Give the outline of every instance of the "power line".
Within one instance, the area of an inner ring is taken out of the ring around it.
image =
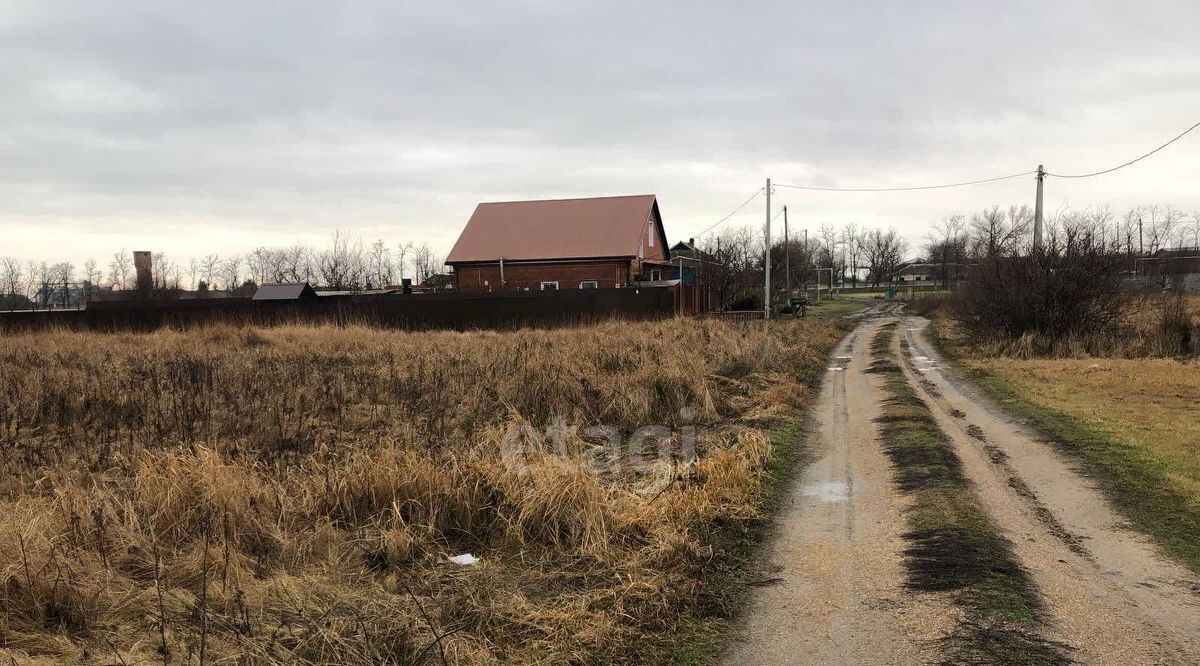
[[[1006,175],[974,180],[930,185],[891,187],[834,187],[814,186],[774,183],[774,187],[811,191],[846,192],[892,192],[930,190],[970,186],[1020,178],[1041,173],[1047,176],[1062,178],[1085,178],[1106,174],[1134,164],[1164,149],[1198,128],[1200,123],[1197,122],[1164,144],[1132,160],[1105,170],[1082,174],[1058,174],[1033,170]],[[728,214],[700,232],[697,237],[702,236],[729,219],[748,205],[758,196],[763,193],[765,188],[760,188],[741,204]]]
[[[1061,178],[1084,178],[1096,176],[1112,172],[1140,161],[1162,150],[1191,132],[1200,126],[1199,121],[1175,137],[1151,151],[1125,163],[1100,171],[1090,173],[1069,175],[1050,173],[1045,174],[1049,176]]]
[[[851,188],[808,186],[784,184],[774,184],[778,187],[814,191],[859,192],[881,192],[904,191],[926,190],[959,187],[993,182],[1023,177],[1036,174],[1036,169],[1025,172],[977,180],[933,185],[894,187],[861,187]]]
[[[759,188],[746,200],[728,214],[705,229],[696,235],[697,238],[702,236],[729,219],[734,215],[744,208],[758,196],[763,193],[764,188]]]

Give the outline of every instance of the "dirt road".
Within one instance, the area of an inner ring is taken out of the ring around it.
[[[869,341],[879,326],[897,318],[894,310],[877,309],[837,348],[815,409],[817,460],[794,482],[767,551],[764,578],[775,582],[756,593],[742,631],[724,655],[729,664],[889,663],[897,664],[938,662],[940,640],[954,628],[961,614],[946,595],[905,591],[902,562],[905,500],[895,489],[875,424],[881,393],[875,377],[865,372],[870,362]],[[974,392],[965,380],[947,367],[923,336],[924,320],[902,317],[900,339],[907,378],[929,404],[941,428],[946,432],[989,513],[1014,545],[1021,564],[1029,570],[1048,607],[1046,637],[1069,645],[1073,659],[1094,664],[1200,663],[1200,596],[1195,575],[1162,557],[1144,537],[1126,528],[1097,489],[1056,452],[1024,431]]]
[[[956,448],[990,513],[1015,544],[1017,554],[1046,599],[1054,620],[1053,637],[1075,647],[1075,658],[1084,663],[1200,663],[1200,595],[1194,590],[1197,576],[1162,556],[1146,537],[1126,527],[1098,489],[1058,453],[1000,412],[939,356],[922,333],[928,322],[917,317],[904,320],[906,372],[933,410],[942,429],[954,439]]]
[[[928,595],[917,598],[905,592],[902,562],[905,499],[893,487],[889,462],[879,445],[876,423],[880,395],[873,376],[864,373],[870,361],[869,341],[883,320],[875,316],[862,323],[835,351],[815,410],[817,455],[821,456],[793,484],[779,520],[778,530],[767,549],[764,579],[779,579],[756,595],[743,633],[727,653],[727,664],[866,664],[921,663],[937,660],[937,645],[928,645],[953,627],[957,614],[947,600]]]

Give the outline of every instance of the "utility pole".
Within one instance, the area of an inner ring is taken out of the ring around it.
[[[1035,251],[1042,249],[1043,223],[1043,183],[1045,175],[1044,166],[1039,164],[1036,178],[1037,182],[1036,191],[1034,230],[1033,248]]]
[[[1139,245],[1139,256],[1144,256],[1143,235],[1142,217],[1139,214],[1138,223]]]
[[[803,257],[804,259],[804,275],[807,275],[809,259],[808,242],[808,230],[807,227],[804,231]],[[808,286],[806,276],[804,280],[805,299],[807,299],[807,290]]]
[[[720,243],[720,236],[716,236],[716,246],[714,260],[719,268],[724,265],[722,263],[722,257]],[[724,303],[723,297],[727,290],[724,286],[721,294],[717,301],[717,305],[718,309],[723,309]],[[718,273],[723,284],[728,284],[729,276],[728,270]]]
[[[770,296],[771,282],[770,270],[771,268],[771,235],[770,231],[771,219],[771,187],[770,178],[767,178],[765,190],[766,194],[766,216],[765,239],[766,250],[765,257],[764,284],[764,318],[769,320],[771,312]]]
[[[790,267],[790,251],[787,206],[783,205],[783,212],[784,219],[785,271],[786,299],[790,311],[792,299],[792,287]]]

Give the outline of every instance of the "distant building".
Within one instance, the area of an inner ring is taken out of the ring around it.
[[[87,281],[82,282],[65,284],[44,283],[37,291],[32,301],[37,307],[52,309],[81,307],[100,290]]]
[[[1149,257],[1135,259],[1137,277],[1156,287],[1174,288],[1195,292],[1200,291],[1200,248],[1180,248],[1171,250],[1159,250]]]
[[[153,260],[151,251],[134,251],[133,253],[136,278],[136,290],[142,298],[148,298],[154,286],[153,281]]]
[[[708,263],[712,258],[697,248],[694,238],[689,238],[687,242],[681,241],[670,247],[670,260],[671,268],[669,274],[672,279],[680,280],[686,286],[692,286],[697,284],[702,262]]]
[[[455,289],[455,275],[450,273],[438,273],[427,277],[421,284],[416,287],[417,293],[428,293],[452,291]]]
[[[1136,260],[1139,275],[1147,277],[1158,277],[1175,274],[1189,274],[1200,273],[1200,248],[1181,248],[1170,250],[1160,249],[1150,256]]]
[[[306,282],[301,283],[268,283],[258,286],[252,297],[256,301],[312,301],[318,298],[317,292]]]
[[[917,283],[942,283],[944,279],[949,282],[954,282],[966,279],[968,266],[966,264],[950,262],[946,263],[929,263],[916,261],[903,263],[896,271],[894,275],[894,282]]]
[[[613,288],[644,280],[666,280],[670,275],[666,236],[655,194],[575,199],[480,203],[445,261],[453,269],[455,290],[464,292],[526,290]]]

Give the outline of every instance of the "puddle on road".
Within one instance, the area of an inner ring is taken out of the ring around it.
[[[848,499],[849,493],[849,484],[844,481],[835,481],[822,483],[810,484],[804,486],[802,493],[805,497],[809,497],[821,502],[832,503],[844,502]]]
[[[940,367],[935,360],[927,356],[914,353],[910,354],[910,358],[913,362],[914,369],[921,373],[926,373],[932,370],[938,370]]]
[[[835,357],[836,365],[829,366],[827,370],[836,371],[846,370],[852,359],[848,356],[839,356]]]

